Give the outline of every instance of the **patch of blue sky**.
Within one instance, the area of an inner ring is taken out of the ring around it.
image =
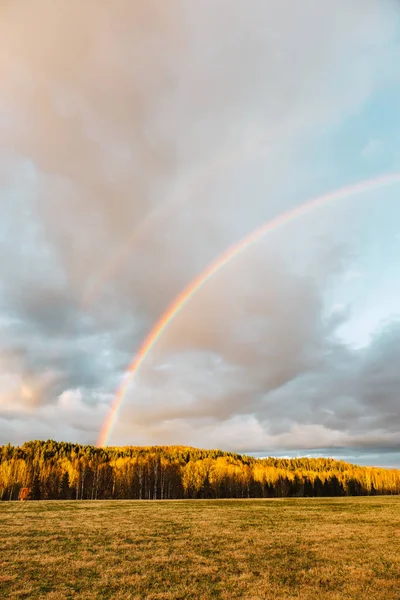
[[[359,199],[353,203],[352,211],[347,206],[348,222],[348,246],[352,254],[351,265],[334,287],[327,291],[327,301],[330,306],[338,306],[349,307],[351,317],[336,331],[339,337],[354,346],[360,347],[368,344],[373,334],[386,323],[400,317],[400,183],[389,190],[376,190],[365,202]]]
[[[342,121],[318,139],[318,162],[326,162],[331,165],[332,175],[340,177],[341,181],[354,181],[365,178],[369,178],[384,172],[400,169],[400,82],[378,88],[356,111],[345,116]]]

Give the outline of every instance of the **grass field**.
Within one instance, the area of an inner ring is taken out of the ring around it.
[[[0,599],[21,598],[55,600],[67,598],[98,599],[253,599],[303,598],[344,599],[400,599],[400,497],[370,497],[365,498],[192,501],[127,501],[67,502],[57,501],[0,503]]]

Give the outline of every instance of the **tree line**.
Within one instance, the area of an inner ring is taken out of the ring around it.
[[[31,441],[19,446],[6,445],[0,446],[0,500],[74,499],[79,500],[114,499],[253,498],[367,495],[400,493],[400,470],[371,467],[362,467],[327,458],[258,458],[217,450],[207,450],[178,446],[128,447],[109,447],[103,448],[48,440],[44,441]]]

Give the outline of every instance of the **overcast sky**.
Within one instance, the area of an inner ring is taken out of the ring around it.
[[[111,4],[97,0],[7,0],[0,6],[0,205],[0,444],[46,438],[95,444],[117,388],[142,341],[177,294],[218,255],[262,223],[317,195],[400,169],[400,6],[395,0],[273,0],[116,1]],[[400,465],[400,182],[336,201],[274,231],[229,263],[197,293],[171,323],[132,380],[108,441],[113,444],[181,444],[274,455],[325,454],[367,464]]]

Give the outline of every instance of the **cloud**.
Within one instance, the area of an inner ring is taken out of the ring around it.
[[[0,27],[3,51],[0,60],[0,171],[2,218],[0,224],[0,302],[1,356],[0,389],[1,441],[15,438],[19,421],[23,416],[25,436],[50,435],[59,414],[58,435],[94,439],[103,408],[144,335],[174,297],[215,256],[265,220],[292,206],[317,186],[326,187],[326,166],[313,167],[315,142],[356,110],[382,85],[399,76],[389,65],[396,64],[396,5],[375,0],[354,1],[254,2],[251,11],[239,1],[168,3],[154,0],[141,4],[118,0],[112,5],[92,0],[85,2],[39,0],[35,2],[2,2]],[[324,315],[323,291],[350,261],[331,237],[318,245],[321,260],[307,263],[309,271],[291,272],[276,252],[252,258],[235,261],[234,271],[227,268],[215,284],[197,296],[157,347],[153,372],[143,372],[144,398],[152,397],[142,423],[157,418],[162,431],[168,419],[208,419],[239,423],[250,404],[258,424],[249,425],[248,434],[260,426],[265,396],[319,367],[324,352],[331,351],[331,336],[347,312]],[[88,429],[79,429],[79,417],[62,427],[68,402]],[[226,430],[226,440],[235,440],[234,425]],[[157,357],[164,359],[166,369],[158,369]],[[155,393],[146,377],[157,383]]]
[[[350,270],[346,273],[345,278],[345,280],[348,281],[354,281],[366,277],[366,273],[356,270]]]
[[[240,148],[243,140],[261,135],[272,157],[300,140],[299,136],[342,118],[343,110],[352,111],[382,81],[381,61],[392,54],[387,42],[395,33],[390,5],[383,11],[380,2],[327,2],[308,1],[299,8],[290,2],[256,2],[250,12],[238,3],[195,3],[186,8],[176,1],[166,9],[158,0],[141,7],[118,1],[111,11],[105,4],[62,2],[57,5],[44,0],[33,8],[27,3],[10,3],[4,9],[1,34],[5,50],[0,68],[7,85],[1,96],[1,112],[10,116],[2,136],[3,151],[32,162],[37,172],[37,192],[32,202],[45,241],[56,256],[69,288],[76,285],[80,292],[149,208],[165,204],[177,178],[185,178],[200,162],[206,170],[236,144]],[[258,219],[259,207],[247,206],[247,219],[238,233],[237,212],[223,193],[216,203],[212,191],[198,199],[195,189],[188,190],[188,214],[166,214],[162,226],[129,254],[129,268],[117,279],[116,304],[125,308],[134,295],[140,313],[144,303],[155,315],[199,266],[203,265],[235,237],[247,231]],[[159,290],[148,284],[148,272],[157,273]],[[211,203],[218,204],[212,219],[208,218]],[[181,252],[190,243],[193,252]],[[266,207],[265,216],[276,207]],[[315,27],[309,28],[310,15]]]
[[[99,394],[92,399],[92,404],[88,403],[80,389],[70,389],[64,391],[52,404],[42,405],[32,412],[22,411],[15,411],[11,414],[0,412],[0,431],[7,430],[9,439],[14,443],[21,444],[30,439],[54,439],[93,444],[96,442],[97,432],[106,416],[110,398],[103,394]]]
[[[252,255],[247,261],[247,271],[235,270],[224,274],[186,310],[160,345],[152,352],[126,394],[112,439],[149,438],[158,443],[167,440],[172,443],[173,432],[178,443],[189,444],[205,438],[212,447],[223,442],[228,449],[254,452],[273,447],[290,448],[357,446],[397,446],[400,442],[400,425],[398,417],[397,397],[400,381],[397,367],[400,344],[399,322],[392,321],[376,333],[369,345],[359,349],[346,345],[335,333],[349,313],[328,312],[324,300],[326,277],[296,276],[290,267],[273,258],[257,262]],[[346,280],[348,270],[344,262],[342,273],[335,271],[335,278]],[[324,267],[329,271],[333,264],[329,262]],[[313,272],[305,265],[305,273]]]

